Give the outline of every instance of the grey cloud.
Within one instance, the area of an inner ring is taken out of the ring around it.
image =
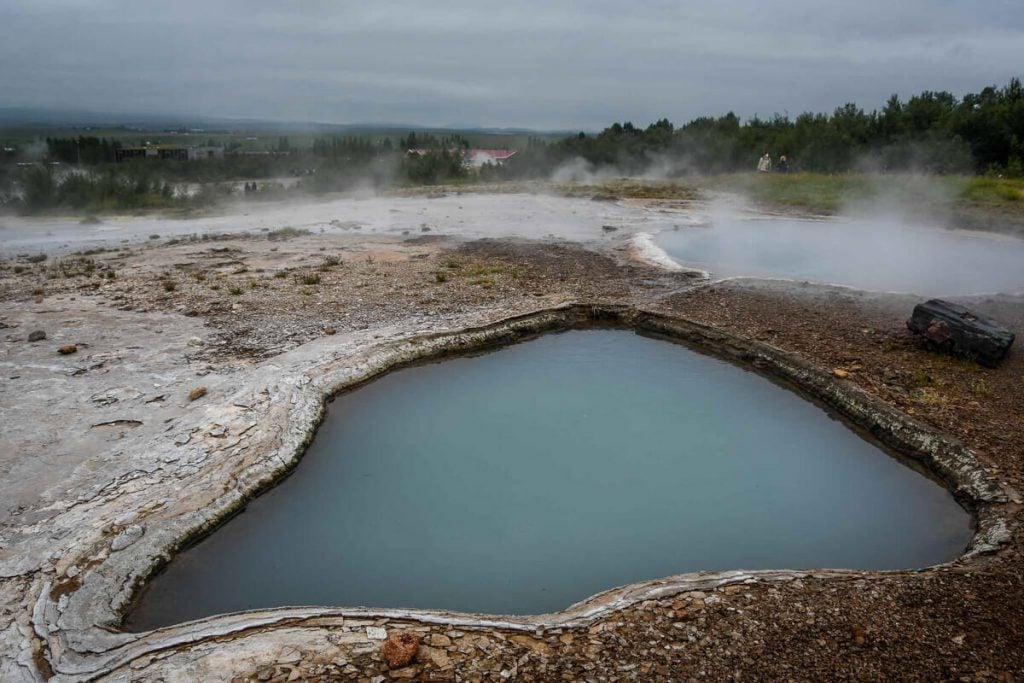
[[[124,0],[0,0],[0,106],[51,106],[82,109],[351,122],[359,121],[595,128],[625,118],[641,124],[665,116],[678,120],[733,110],[742,115],[827,110],[851,100],[867,108],[879,107],[892,91],[907,95],[929,88],[966,92],[1018,76],[1020,46],[1024,44],[1024,5],[1015,1],[865,0],[834,7],[816,0],[685,2],[530,1],[350,2],[308,1],[291,3],[252,1],[150,3]]]

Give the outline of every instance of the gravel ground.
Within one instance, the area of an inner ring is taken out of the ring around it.
[[[150,316],[184,315],[203,325],[204,335],[186,354],[189,367],[233,373],[326,335],[375,330],[380,325],[419,317],[437,319],[488,306],[510,313],[571,301],[638,304],[748,336],[800,355],[823,367],[846,370],[849,382],[962,440],[1005,485],[1016,501],[1010,546],[996,555],[925,571],[752,583],[678,595],[634,605],[588,627],[525,634],[500,628],[466,629],[397,620],[310,620],[300,632],[285,625],[186,646],[194,668],[176,673],[181,679],[208,679],[229,670],[240,680],[724,680],[926,680],[1013,681],[1024,677],[1024,560],[1021,550],[1019,490],[1024,489],[1024,352],[1018,346],[997,370],[928,352],[906,330],[904,322],[915,299],[796,284],[735,281],[694,287],[689,277],[627,262],[624,244],[597,253],[568,243],[491,240],[468,242],[423,236],[411,238],[297,234],[287,239],[259,237],[188,241],[31,262],[21,258],[0,263],[0,300],[23,311],[80,298],[107,308]],[[376,628],[418,635],[421,645],[414,661],[387,666]],[[1024,332],[1024,301],[994,297],[965,302],[1019,333]],[[8,349],[22,343],[29,330],[0,312],[0,330]],[[0,580],[0,606],[16,604],[23,579]],[[134,680],[157,679],[167,672],[141,670],[153,661],[137,663]],[[20,622],[6,606],[0,613],[0,634]]]

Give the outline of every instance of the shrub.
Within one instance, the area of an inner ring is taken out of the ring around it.
[[[323,262],[320,264],[319,269],[322,271],[326,271],[334,267],[338,266],[341,262],[340,258],[336,256],[332,255],[324,258]]]
[[[267,238],[271,241],[281,241],[291,239],[300,236],[309,234],[309,231],[302,229],[298,229],[291,226],[285,226],[281,228],[273,230],[267,233]]]

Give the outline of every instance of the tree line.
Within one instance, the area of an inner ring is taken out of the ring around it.
[[[948,92],[925,91],[904,101],[894,94],[881,109],[868,112],[852,103],[836,108],[831,114],[805,113],[792,118],[780,115],[743,121],[733,112],[717,117],[698,117],[678,127],[665,118],[641,129],[630,122],[612,124],[596,135],[579,134],[550,144],[534,139],[510,161],[502,174],[507,177],[534,177],[546,175],[568,161],[580,158],[598,168],[613,168],[623,174],[642,173],[659,163],[671,175],[730,172],[753,169],[758,158],[767,151],[774,159],[785,154],[797,170],[832,173],[859,170],[946,173],[981,173],[989,171],[1013,176],[1024,175],[1024,87],[1016,77],[1003,87],[989,87],[959,98]]]

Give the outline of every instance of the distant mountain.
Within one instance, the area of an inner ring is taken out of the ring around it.
[[[572,134],[576,130],[539,130],[517,127],[451,126],[427,126],[397,123],[356,123],[344,124],[301,121],[285,121],[185,116],[169,114],[135,113],[118,113],[23,107],[0,108],[0,127],[95,128],[122,128],[146,130],[163,129],[201,129],[205,131],[216,132],[255,130],[300,133],[369,134],[375,132],[392,134],[411,131],[427,133],[467,133],[499,135],[519,135],[562,136]]]

